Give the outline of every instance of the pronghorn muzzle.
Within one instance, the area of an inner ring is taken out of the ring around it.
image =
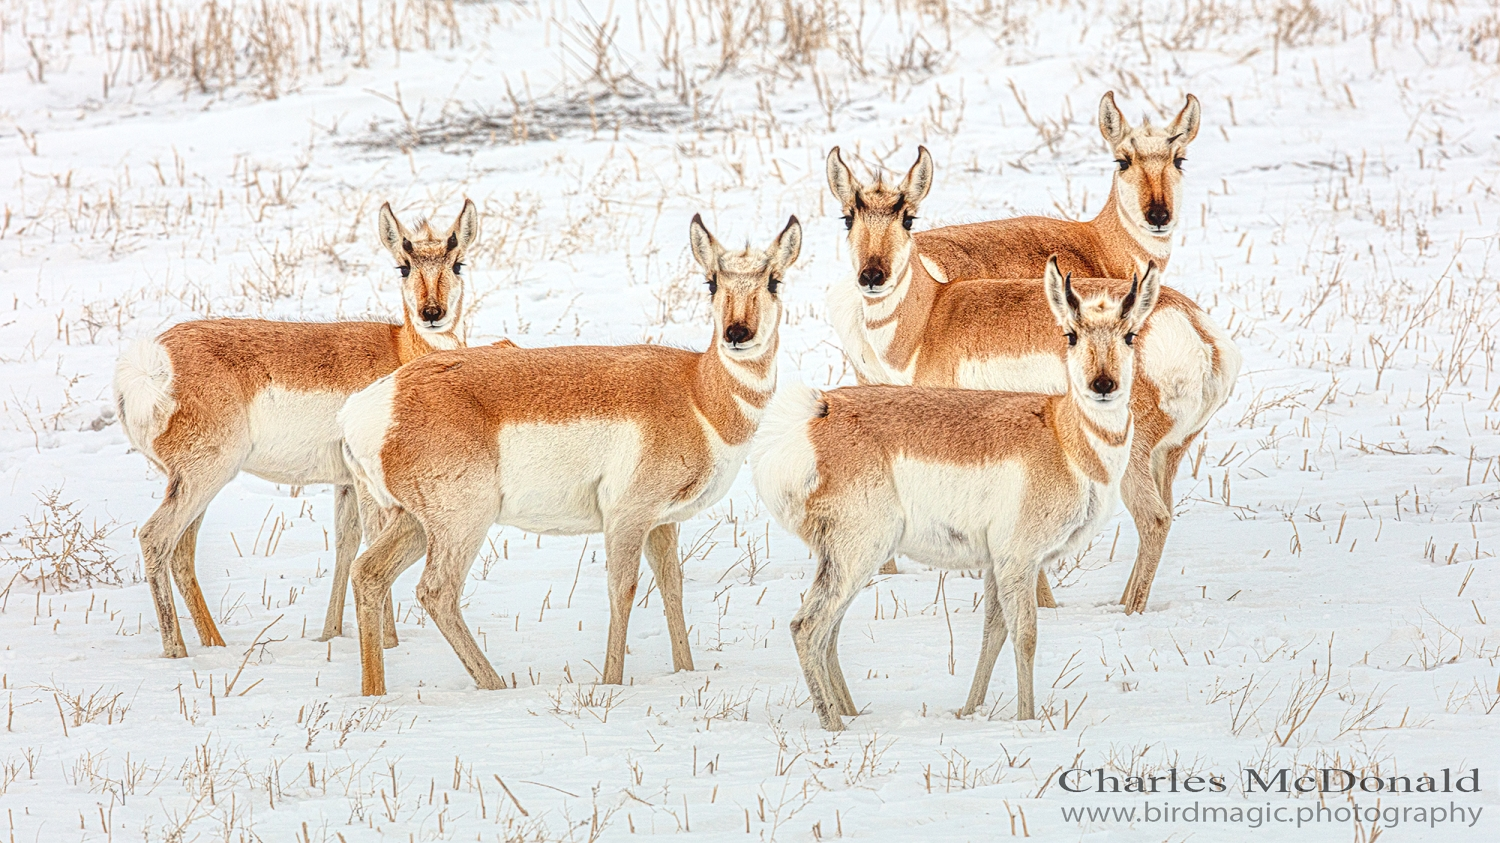
[[[725,342],[729,343],[732,348],[738,348],[754,339],[755,333],[751,328],[741,323],[733,323],[726,327],[723,334]]]
[[[436,326],[446,315],[446,311],[442,306],[430,304],[421,308],[420,315],[422,320],[432,326]]]
[[[888,277],[888,271],[882,266],[873,263],[865,265],[861,270],[858,279],[858,284],[868,292],[876,292],[884,285]]]
[[[1171,211],[1164,203],[1152,202],[1145,213],[1146,222],[1154,228],[1158,229],[1162,229],[1171,223],[1172,217]]]
[[[1096,394],[1102,398],[1107,398],[1117,390],[1118,384],[1114,378],[1107,374],[1101,373],[1094,377],[1090,383],[1090,387]]]

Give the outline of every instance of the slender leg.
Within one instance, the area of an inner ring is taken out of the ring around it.
[[[386,693],[382,639],[382,627],[385,622],[385,601],[389,598],[391,585],[399,574],[421,557],[426,549],[426,538],[420,523],[409,513],[399,511],[394,513],[378,536],[354,562],[351,571],[362,666],[362,693],[366,695],[382,695]]]
[[[842,618],[836,623],[829,639],[825,663],[828,676],[829,689],[833,697],[833,701],[840,714],[847,716],[856,716],[860,713],[852,698],[838,657],[838,643],[841,627]],[[885,564],[889,565],[893,564],[893,560]]]
[[[960,712],[960,716],[969,716],[984,705],[993,670],[1008,633],[998,585],[1000,566],[996,565],[983,573],[985,597],[985,618],[981,650],[968,699],[964,707]]]
[[[188,608],[195,625],[202,646],[226,646],[219,632],[204,598],[195,574],[195,560],[196,540],[203,518],[201,513],[184,531],[175,548],[172,559],[173,578]]]
[[[335,506],[335,541],[336,553],[332,587],[323,632],[318,641],[327,641],[342,635],[342,626],[350,568],[359,550],[361,531],[361,520],[356,492],[352,485],[337,485],[334,490]]]
[[[356,483],[354,487],[360,529],[367,545],[373,542],[375,538],[382,530],[388,518],[362,484]],[[391,620],[383,625],[383,647],[389,649],[398,646],[392,594],[388,592],[385,599],[385,616]]]
[[[188,655],[178,622],[172,590],[172,568],[184,535],[202,516],[210,502],[235,473],[234,467],[210,466],[189,478],[180,473],[171,473],[162,503],[142,525],[139,534],[146,577],[151,589],[163,642],[164,655],[169,658],[181,658]],[[206,603],[201,609],[208,618]]]
[[[478,554],[488,530],[488,522],[438,531],[436,525],[429,534],[427,552],[428,560],[417,587],[417,597],[481,690],[505,689],[506,684],[483,653],[463,618],[460,603],[462,588],[470,568]]]
[[[836,656],[836,638],[843,618],[857,593],[884,561],[891,558],[891,543],[871,534],[841,533],[836,526],[830,526],[825,532],[824,546],[813,548],[819,560],[815,580],[804,595],[801,607],[789,626],[815,710],[823,727],[831,732],[843,730],[841,714],[854,708],[840,669],[836,679],[830,655]]]
[[[646,529],[632,525],[618,524],[605,529],[606,563],[610,604],[610,620],[602,684],[622,684],[628,622],[636,590]]]
[[[1195,433],[1187,438],[1180,446],[1166,449],[1165,454],[1159,465],[1157,480],[1162,499],[1171,512],[1175,506],[1175,499],[1173,493],[1173,485],[1181,464],[1190,447],[1199,435]]]
[[[1056,608],[1057,604],[1054,597],[1047,579],[1045,569],[1038,572],[1036,584],[1036,599],[1038,607],[1043,608]]]
[[[392,587],[385,593],[383,615],[386,620],[382,625],[382,648],[387,649],[395,648],[399,643],[396,631],[396,623],[397,619],[394,610]]]
[[[1139,536],[1139,550],[1121,601],[1127,614],[1143,613],[1171,524],[1171,511],[1161,497],[1161,487],[1151,475],[1149,460],[1137,460],[1133,454],[1122,479],[1121,496],[1136,525]]]
[[[677,523],[659,525],[646,535],[645,553],[661,593],[671,645],[674,671],[683,670],[692,671],[694,668],[683,611],[683,583],[682,568],[678,549],[679,529]]]
[[[1017,675],[1017,720],[1035,720],[1034,675],[1034,664],[1037,636],[1037,616],[1035,600],[1033,565],[1023,563],[1020,558],[1011,558],[1000,570],[998,589],[1004,617],[1015,652]]]

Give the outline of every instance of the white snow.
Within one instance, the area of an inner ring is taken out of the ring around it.
[[[275,0],[220,6],[0,0],[0,306],[0,403],[0,840],[584,840],[689,833],[711,839],[1048,840],[1374,840],[1376,823],[1070,821],[1062,809],[1141,806],[1142,796],[1066,793],[1056,773],[1077,767],[1124,775],[1226,775],[1229,792],[1146,796],[1155,805],[1313,811],[1317,795],[1242,794],[1242,769],[1336,767],[1385,776],[1480,770],[1481,793],[1354,795],[1360,806],[1484,809],[1476,824],[1379,820],[1383,840],[1493,840],[1500,834],[1500,534],[1500,379],[1496,374],[1500,287],[1500,11],[1493,2],[1089,0],[485,2]],[[898,178],[926,143],[938,167],[919,227],[1034,213],[1092,216],[1104,202],[1113,165],[1092,121],[1107,89],[1130,118],[1170,119],[1190,91],[1203,101],[1203,128],[1188,157],[1181,226],[1166,281],[1208,309],[1246,354],[1236,391],[1176,480],[1177,518],[1146,614],[1127,618],[1118,606],[1136,541],[1124,513],[1054,580],[1060,608],[1040,613],[1037,722],[1014,722],[1014,661],[1003,651],[987,715],[957,721],[979,645],[978,579],[903,566],[861,594],[843,628],[841,658],[862,714],[838,737],[818,730],[785,627],[814,568],[804,546],[772,525],[744,470],[726,500],[683,526],[687,611],[697,672],[672,674],[660,602],[644,574],[623,687],[594,686],[607,624],[601,541],[496,530],[465,591],[465,617],[512,690],[479,692],[412,596],[419,566],[396,583],[401,646],[386,653],[390,696],[361,698],[356,640],[317,643],[333,561],[331,491],[238,478],[211,507],[200,534],[198,574],[228,647],[201,648],[179,600],[190,658],[164,660],[133,533],[158,502],[165,482],[127,444],[110,399],[115,360],[131,342],[181,320],[227,314],[310,320],[399,315],[398,275],[376,241],[375,212],[388,199],[409,226],[426,213],[445,226],[467,194],[481,207],[482,234],[467,266],[469,343],[708,343],[706,295],[687,248],[687,222],[699,212],[721,241],[766,245],[794,212],[806,227],[801,260],[786,278],[781,375],[817,385],[852,382],[823,304],[829,284],[849,283],[843,227],[824,181],[823,158],[834,143],[861,173],[878,164]],[[114,560],[126,583],[31,581],[69,553],[96,570]],[[476,115],[516,104],[522,117],[476,128]]]

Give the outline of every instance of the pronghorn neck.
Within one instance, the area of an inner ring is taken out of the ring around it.
[[[1120,479],[1131,442],[1133,422],[1128,389],[1107,408],[1100,407],[1093,401],[1080,395],[1070,382],[1067,394],[1054,398],[1056,434],[1071,462],[1093,481],[1101,483],[1114,483]]]
[[[726,353],[716,338],[709,349],[700,355],[693,375],[692,394],[699,413],[714,429],[721,440],[730,445],[746,444],[757,428],[763,411],[776,388],[778,338],[774,333],[757,356],[746,359],[735,358]]]
[[[1159,270],[1164,270],[1170,257],[1172,244],[1172,233],[1158,235],[1145,231],[1127,215],[1124,205],[1118,198],[1118,184],[1115,183],[1103,208],[1090,224],[1106,242],[1117,242],[1129,250],[1136,273],[1144,273],[1148,263],[1154,262]]]
[[[455,314],[451,327],[445,332],[426,332],[419,330],[413,322],[410,314],[407,310],[404,314],[403,324],[398,329],[397,347],[398,359],[402,365],[433,351],[450,350],[463,347],[465,344],[458,334],[459,314]]]
[[[880,298],[871,298],[860,293],[863,331],[867,342],[891,374],[909,373],[920,349],[921,339],[934,305],[939,284],[926,269],[926,265],[913,247],[898,276],[901,280],[887,293]]]

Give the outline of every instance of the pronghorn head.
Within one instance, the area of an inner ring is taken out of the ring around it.
[[[1079,400],[1086,398],[1103,405],[1110,405],[1121,399],[1127,402],[1133,377],[1134,355],[1130,347],[1156,304],[1159,293],[1159,274],[1154,263],[1149,263],[1143,276],[1133,278],[1130,292],[1121,298],[1100,290],[1081,300],[1073,288],[1070,275],[1062,276],[1054,254],[1045,267],[1044,286],[1049,305],[1068,340],[1067,365],[1070,389]]]
[[[802,230],[796,217],[792,216],[783,230],[765,251],[749,247],[737,252],[727,252],[706,228],[699,215],[695,215],[690,225],[690,242],[693,255],[704,270],[711,299],[717,347],[731,359],[744,360],[761,357],[768,348],[774,353],[782,306],[778,291],[786,271],[799,257]]]
[[[894,188],[886,187],[878,176],[873,185],[861,185],[843,160],[838,147],[834,147],[827,158],[827,176],[831,190],[840,203],[849,238],[850,248],[859,287],[864,295],[874,298],[882,297],[903,283],[907,277],[913,242],[911,231],[920,203],[930,191],[933,174],[932,158],[925,147],[919,147],[917,160],[901,183]]]
[[[1159,238],[1169,236],[1175,227],[1181,195],[1181,183],[1187,147],[1199,132],[1200,106],[1196,97],[1189,93],[1185,105],[1173,121],[1164,128],[1154,128],[1147,118],[1140,127],[1131,127],[1116,105],[1113,92],[1107,92],[1100,102],[1099,129],[1114,155],[1118,169],[1114,176],[1114,190],[1120,210],[1126,221],[1145,234]]]
[[[388,202],[380,210],[378,224],[380,240],[396,260],[396,267],[402,279],[403,297],[407,320],[421,334],[430,336],[452,332],[460,318],[463,299],[462,271],[466,250],[479,234],[479,218],[474,203],[466,198],[464,205],[456,220],[444,234],[438,235],[427,220],[420,222],[415,233],[408,230],[395,216]]]

